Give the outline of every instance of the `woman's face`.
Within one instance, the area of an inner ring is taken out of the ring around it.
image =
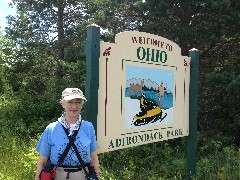
[[[81,111],[83,104],[83,100],[81,99],[72,99],[74,100],[64,101],[62,102],[62,106],[65,110],[66,115],[72,117],[76,117],[76,119]]]

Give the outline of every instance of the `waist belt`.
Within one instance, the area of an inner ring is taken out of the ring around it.
[[[66,178],[67,179],[71,178],[70,177],[70,173],[72,173],[79,172],[83,170],[83,167],[79,166],[60,166],[62,167],[57,167],[57,170],[59,168],[60,169],[67,173]]]
[[[83,168],[82,167],[80,168],[74,168],[76,169],[68,168],[64,168],[64,171],[69,173],[70,172],[75,172],[82,171]]]
[[[58,166],[56,167],[67,168],[75,168],[73,169],[79,168],[83,168],[83,167],[82,165],[70,166],[72,165],[60,165],[62,166]],[[88,166],[91,164],[88,163],[84,164],[84,167],[88,167]]]
[[[56,167],[67,168],[82,168],[82,166],[80,165],[74,166],[64,165],[60,165],[62,166],[58,166]]]

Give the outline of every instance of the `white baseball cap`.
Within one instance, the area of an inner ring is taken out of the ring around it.
[[[62,99],[66,100],[67,101],[74,99],[82,99],[86,101],[87,101],[83,93],[80,89],[76,88],[66,88],[62,93]]]

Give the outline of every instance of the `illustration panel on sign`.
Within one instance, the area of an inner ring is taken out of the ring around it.
[[[173,123],[173,119],[174,105],[173,101],[174,83],[174,71],[170,70],[160,69],[162,67],[156,68],[152,68],[126,65],[126,75],[125,100],[125,128],[128,129],[136,128],[146,126],[151,126],[168,124]]]

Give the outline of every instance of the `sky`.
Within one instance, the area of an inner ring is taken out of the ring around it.
[[[4,30],[7,25],[6,23],[7,21],[6,16],[11,15],[15,15],[15,9],[12,8],[7,4],[12,1],[10,0],[0,0],[0,29],[3,30]]]
[[[163,70],[155,68],[151,68],[132,66],[127,66],[126,71],[126,80],[134,78],[139,79],[139,78],[144,79],[151,79],[149,80],[156,82],[159,86],[162,80],[163,81],[165,86],[167,82],[167,88],[171,91],[173,91],[174,81],[174,71],[172,70]],[[148,72],[152,71],[151,72],[151,73]]]

